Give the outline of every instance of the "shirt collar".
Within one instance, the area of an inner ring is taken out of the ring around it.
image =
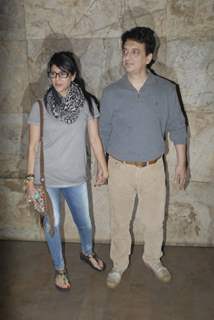
[[[126,72],[121,79],[122,84],[125,88],[133,90],[135,89],[130,82],[128,78],[128,76]],[[144,85],[150,85],[156,82],[156,75],[152,72],[148,70],[148,77],[145,82]]]

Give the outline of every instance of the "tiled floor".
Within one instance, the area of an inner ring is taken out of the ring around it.
[[[96,245],[96,251],[107,261],[107,268],[105,272],[101,273],[95,271],[79,259],[79,244],[65,243],[65,254],[68,268],[73,287],[70,292],[61,292],[56,290],[53,284],[53,274],[50,260],[45,243],[33,242],[0,241],[0,300],[0,320],[34,320],[38,319],[45,320],[214,320],[214,248],[166,247],[164,261],[173,273],[173,281],[169,284],[162,284],[155,278],[151,271],[146,268],[141,260],[142,246],[135,246],[131,259],[131,265],[124,275],[120,286],[113,290],[106,287],[105,282],[107,273],[111,267],[109,256],[109,245]]]

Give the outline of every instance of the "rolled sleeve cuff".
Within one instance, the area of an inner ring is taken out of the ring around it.
[[[176,133],[175,132],[172,134],[171,135],[171,140],[173,141],[174,145],[181,144],[187,144],[187,135],[186,130],[182,132],[180,132],[180,131]]]

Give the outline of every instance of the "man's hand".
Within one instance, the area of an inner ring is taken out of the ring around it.
[[[175,182],[178,186],[180,190],[184,190],[186,182],[187,175],[186,154],[186,145],[182,144],[177,144],[175,146],[177,158],[177,163],[175,171]]]
[[[180,190],[184,190],[186,182],[187,176],[187,171],[186,164],[180,165],[179,164],[176,166],[175,173],[175,182],[179,187]]]

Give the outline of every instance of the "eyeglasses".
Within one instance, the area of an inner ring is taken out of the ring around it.
[[[58,72],[50,72],[49,71],[48,76],[50,79],[54,79],[57,78],[58,75],[60,79],[64,79],[68,78],[69,74],[69,73],[61,71],[60,72],[56,73]]]

